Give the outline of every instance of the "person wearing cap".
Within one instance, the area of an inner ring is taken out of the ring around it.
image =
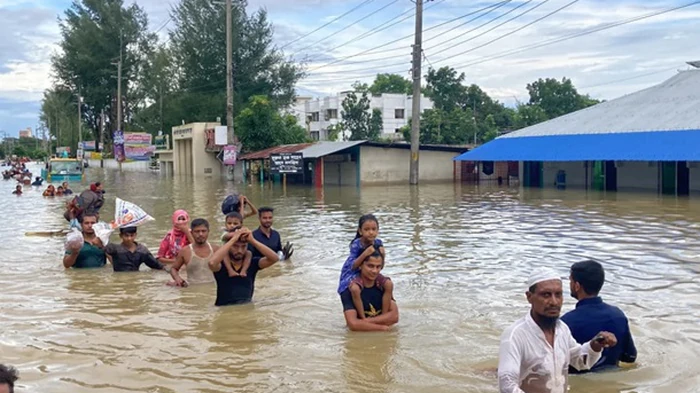
[[[593,339],[598,331],[605,330],[612,332],[619,338],[620,344],[604,350],[601,358],[589,371],[598,371],[613,367],[617,367],[619,362],[632,363],[636,362],[637,352],[629,326],[628,320],[623,311],[616,307],[605,303],[599,295],[605,280],[604,266],[592,259],[572,264],[570,271],[570,286],[571,296],[578,300],[575,309],[564,315],[561,319],[569,327],[575,340],[580,344]],[[570,368],[569,372],[578,373],[580,371]]]
[[[576,342],[566,324],[559,320],[563,299],[562,281],[557,272],[544,268],[533,271],[528,282],[526,297],[531,306],[530,311],[522,318],[505,330],[500,339],[498,373],[499,393],[565,393],[568,389],[568,370],[570,365],[579,370],[589,369],[601,358],[601,352],[604,348],[616,346],[617,341],[615,335],[604,331],[598,332],[593,340],[583,344]]]

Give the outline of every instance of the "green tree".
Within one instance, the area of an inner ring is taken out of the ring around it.
[[[174,112],[171,117],[179,124],[178,117],[189,121],[220,118],[226,118],[226,19],[224,6],[210,0],[182,0],[172,11],[175,28],[170,34],[178,87],[183,90],[172,105]],[[235,1],[232,14],[234,110],[234,115],[243,110],[252,96],[265,95],[275,108],[285,108],[293,102],[296,82],[303,76],[302,67],[286,60],[281,52],[272,44],[273,34],[272,25],[268,22],[266,10],[262,9],[250,16],[246,14],[247,1]],[[208,105],[195,105],[201,101]]]
[[[235,128],[245,151],[257,151],[283,144],[302,143],[308,141],[305,129],[298,125],[296,119],[293,115],[286,115],[282,116],[267,96],[252,96],[246,108],[241,111],[235,120]]]
[[[342,123],[337,123],[339,124],[332,125],[327,128],[327,140],[330,141],[337,141],[340,135],[344,130]]]
[[[427,85],[425,90],[427,95],[433,102],[435,108],[448,112],[457,107],[464,108],[466,101],[467,91],[466,87],[462,84],[465,78],[465,73],[458,74],[457,71],[450,67],[443,67],[437,70],[430,68],[426,76]]]
[[[433,109],[425,110],[421,117],[419,141],[423,144],[466,144],[472,140],[476,129],[472,118],[472,114],[470,110],[463,110],[456,107],[449,111],[445,111],[441,109]],[[409,120],[409,125],[402,129],[404,139],[410,143],[411,124]]]
[[[363,91],[358,98],[358,93],[354,92],[349,93],[345,98],[342,103],[343,110],[341,112],[343,129],[349,130],[351,134],[350,139],[354,141],[361,140],[379,140],[383,126],[382,114],[380,110],[375,108],[370,112],[370,100],[366,91]]]
[[[549,119],[546,112],[538,105],[534,104],[519,104],[517,108],[517,113],[515,119],[515,128],[518,129],[530,126],[538,123],[543,122]]]
[[[155,35],[148,33],[148,20],[145,11],[136,4],[125,6],[123,0],[75,0],[59,22],[62,39],[60,43],[61,51],[51,59],[56,79],[56,85],[73,93],[73,100],[77,101],[78,94],[85,98],[82,107],[83,118],[92,130],[95,139],[99,139],[100,112],[104,109],[112,129],[116,128],[116,100],[121,99],[123,103],[123,119],[128,122],[136,108],[134,104],[138,99],[129,93],[131,87],[138,81],[144,66],[144,56],[151,51],[151,43],[156,41]],[[122,97],[117,97],[117,70],[113,62],[119,59],[121,49],[123,53],[122,60]]]
[[[372,85],[368,88],[370,93],[374,95],[378,95],[386,93],[395,94],[412,94],[412,82],[408,80],[400,75],[394,74],[384,73],[377,75]]]
[[[569,78],[563,78],[561,82],[553,78],[540,79],[526,86],[530,96],[529,104],[539,106],[544,112],[549,119],[555,118],[587,107],[599,103],[599,101],[593,99],[586,95],[580,95]]]
[[[49,132],[50,138],[55,141],[55,146],[67,146],[71,147],[71,151],[76,151],[78,143],[78,133],[77,104],[76,97],[69,90],[58,87],[45,90],[41,105],[40,114],[40,122]],[[89,140],[92,136],[92,132],[86,124],[83,124],[82,130],[83,134],[83,140]]]

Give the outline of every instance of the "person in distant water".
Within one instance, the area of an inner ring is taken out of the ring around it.
[[[517,321],[503,332],[501,337],[499,353],[498,373],[499,389],[500,393],[564,393],[568,391],[568,369],[570,365],[579,370],[589,369],[600,359],[602,349],[616,345],[617,341],[614,334],[603,331],[596,333],[595,339],[582,345],[576,342],[566,324],[559,320],[563,299],[562,281],[555,271],[544,268],[534,270],[529,279],[526,296],[531,308],[527,315]]]
[[[226,197],[222,203],[222,212],[226,215],[232,212],[238,212],[244,219],[258,214],[257,208],[250,202],[248,198],[243,195],[232,194]],[[248,208],[246,212],[246,207]]]
[[[209,263],[214,253],[219,247],[213,246],[208,242],[210,228],[207,220],[199,218],[192,221],[191,226],[191,230],[193,242],[179,252],[170,273],[174,280],[167,285],[186,287],[190,284],[201,284],[214,282],[214,276],[209,268]],[[186,266],[187,277],[187,281],[183,280],[179,274],[179,272],[183,265]]]
[[[258,272],[275,264],[279,259],[278,255],[268,247],[254,238],[248,228],[243,227],[235,232],[230,240],[216,251],[209,261],[209,266],[215,277],[217,286],[216,306],[222,306],[248,303],[252,301],[255,288],[255,280]],[[224,259],[229,259],[235,270],[240,272],[246,259],[251,259],[250,266],[246,277],[239,275],[231,277],[223,266]],[[254,258],[248,248],[249,243],[263,256],[260,258]]]
[[[226,232],[222,236],[222,243],[224,244],[233,237],[235,231],[239,230],[242,226],[243,219],[240,213],[236,212],[232,212],[226,215]],[[229,260],[225,258],[223,262],[230,277],[238,275],[245,277],[247,276],[247,272],[250,265],[251,260],[248,258],[244,259],[243,267],[241,268],[240,273],[234,270]]]
[[[65,195],[65,194],[64,190],[62,186],[58,186],[57,190],[56,188],[55,196],[61,196]]]
[[[274,209],[270,207],[261,207],[258,211],[259,220],[260,224],[259,228],[253,231],[253,237],[258,241],[279,254],[281,260],[287,260],[291,257],[294,251],[292,246],[288,241],[282,248],[281,235],[275,230],[272,227],[274,220]],[[259,258],[263,256],[256,248],[249,244],[249,250],[251,251],[254,258]]]
[[[36,178],[35,176],[35,181],[30,185],[34,186],[42,186],[43,184],[43,180],[42,178],[37,176]]]
[[[378,219],[373,214],[367,214],[360,217],[354,239],[350,243],[350,254],[342,266],[339,280],[339,284],[337,292],[342,295],[348,289],[360,319],[365,317],[363,312],[364,306],[361,298],[362,282],[360,271],[360,267],[367,257],[378,251],[383,257],[383,262],[386,255],[382,241],[377,237],[379,229]],[[384,296],[382,305],[384,309],[388,308],[393,297],[393,283],[389,279],[382,275],[378,274],[375,281],[382,290]]]
[[[176,258],[181,250],[193,242],[192,235],[189,226],[189,214],[184,210],[178,210],[173,213],[172,219],[173,227],[168,232],[161,242],[157,255],[157,260],[163,264],[172,264],[176,262]]]
[[[605,281],[605,275],[603,267],[600,263],[592,260],[586,260],[572,265],[570,271],[570,286],[571,296],[578,300],[575,309],[564,315],[561,319],[569,328],[575,340],[581,344],[595,338],[597,331],[604,330],[612,332],[619,339],[619,345],[604,350],[601,358],[589,371],[599,371],[603,369],[618,366],[618,362],[631,363],[636,362],[637,352],[629,326],[628,320],[624,313],[617,307],[606,304],[598,295]],[[579,371],[571,368],[570,372],[576,373]]]
[[[22,185],[17,185],[15,190],[12,193],[12,194],[17,195],[22,195],[23,193],[22,189]]]
[[[19,379],[19,375],[17,371],[14,367],[3,365],[5,364],[0,364],[0,393],[14,393],[14,388],[15,382]]]
[[[89,213],[96,214],[99,219],[99,212],[102,207],[104,203],[104,191],[100,182],[96,182],[91,184],[89,189],[85,190],[80,194],[79,198],[81,202],[81,209],[83,213]]]
[[[72,195],[73,193],[73,192],[69,187],[69,186],[68,182],[64,182],[62,183],[63,191],[64,195]]]
[[[82,234],[84,239],[84,243],[81,248],[66,250],[63,260],[63,264],[65,268],[97,268],[106,266],[106,257],[101,240],[96,235],[92,226],[97,223],[97,216],[94,214],[86,214],[79,218],[79,220],[82,230]]]
[[[378,282],[380,272],[384,266],[384,255],[375,249],[373,253],[363,258],[360,265],[359,284],[362,309],[358,311],[349,289],[344,290],[340,295],[347,327],[353,331],[386,331],[399,322],[399,312],[397,304],[394,299],[390,299],[389,306],[384,305],[385,290]]]
[[[54,186],[50,184],[47,188],[43,193],[42,195],[45,197],[51,197],[55,196],[56,192],[56,190]]]
[[[170,271],[164,265],[157,261],[145,245],[136,242],[137,227],[127,227],[119,229],[119,235],[122,242],[118,244],[111,243],[104,247],[104,252],[111,260],[115,272],[130,272],[139,271],[141,264],[145,264],[150,268],[154,270],[163,270]]]

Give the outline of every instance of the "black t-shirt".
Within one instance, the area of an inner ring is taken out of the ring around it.
[[[248,303],[252,301],[256,276],[260,269],[259,264],[260,258],[253,258],[247,272],[247,277],[243,277],[237,276],[233,277],[229,277],[227,270],[222,261],[220,270],[214,274],[217,285],[217,295],[215,305],[220,306]]]
[[[370,288],[365,287],[361,290],[361,297],[365,312],[365,317],[375,317],[381,315],[382,311],[382,299],[384,292],[381,288],[374,286]],[[340,295],[344,311],[354,310],[355,308],[352,300],[352,296],[349,289],[345,289]]]
[[[261,243],[269,248],[276,253],[282,250],[281,237],[279,233],[275,230],[271,228],[271,234],[269,239],[259,228],[252,232],[254,238]],[[264,257],[253,245],[249,244],[248,248],[251,252],[254,258],[258,257],[259,258]]]

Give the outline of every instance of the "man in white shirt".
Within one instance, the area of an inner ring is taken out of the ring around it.
[[[568,384],[568,369],[570,365],[579,370],[590,369],[600,357],[603,348],[615,346],[617,341],[614,335],[608,332],[601,332],[591,341],[581,345],[576,342],[565,323],[559,320],[563,299],[562,280],[557,273],[549,269],[539,269],[534,271],[530,277],[526,296],[531,306],[529,313],[503,332],[500,342],[498,376],[500,393],[566,393]]]

